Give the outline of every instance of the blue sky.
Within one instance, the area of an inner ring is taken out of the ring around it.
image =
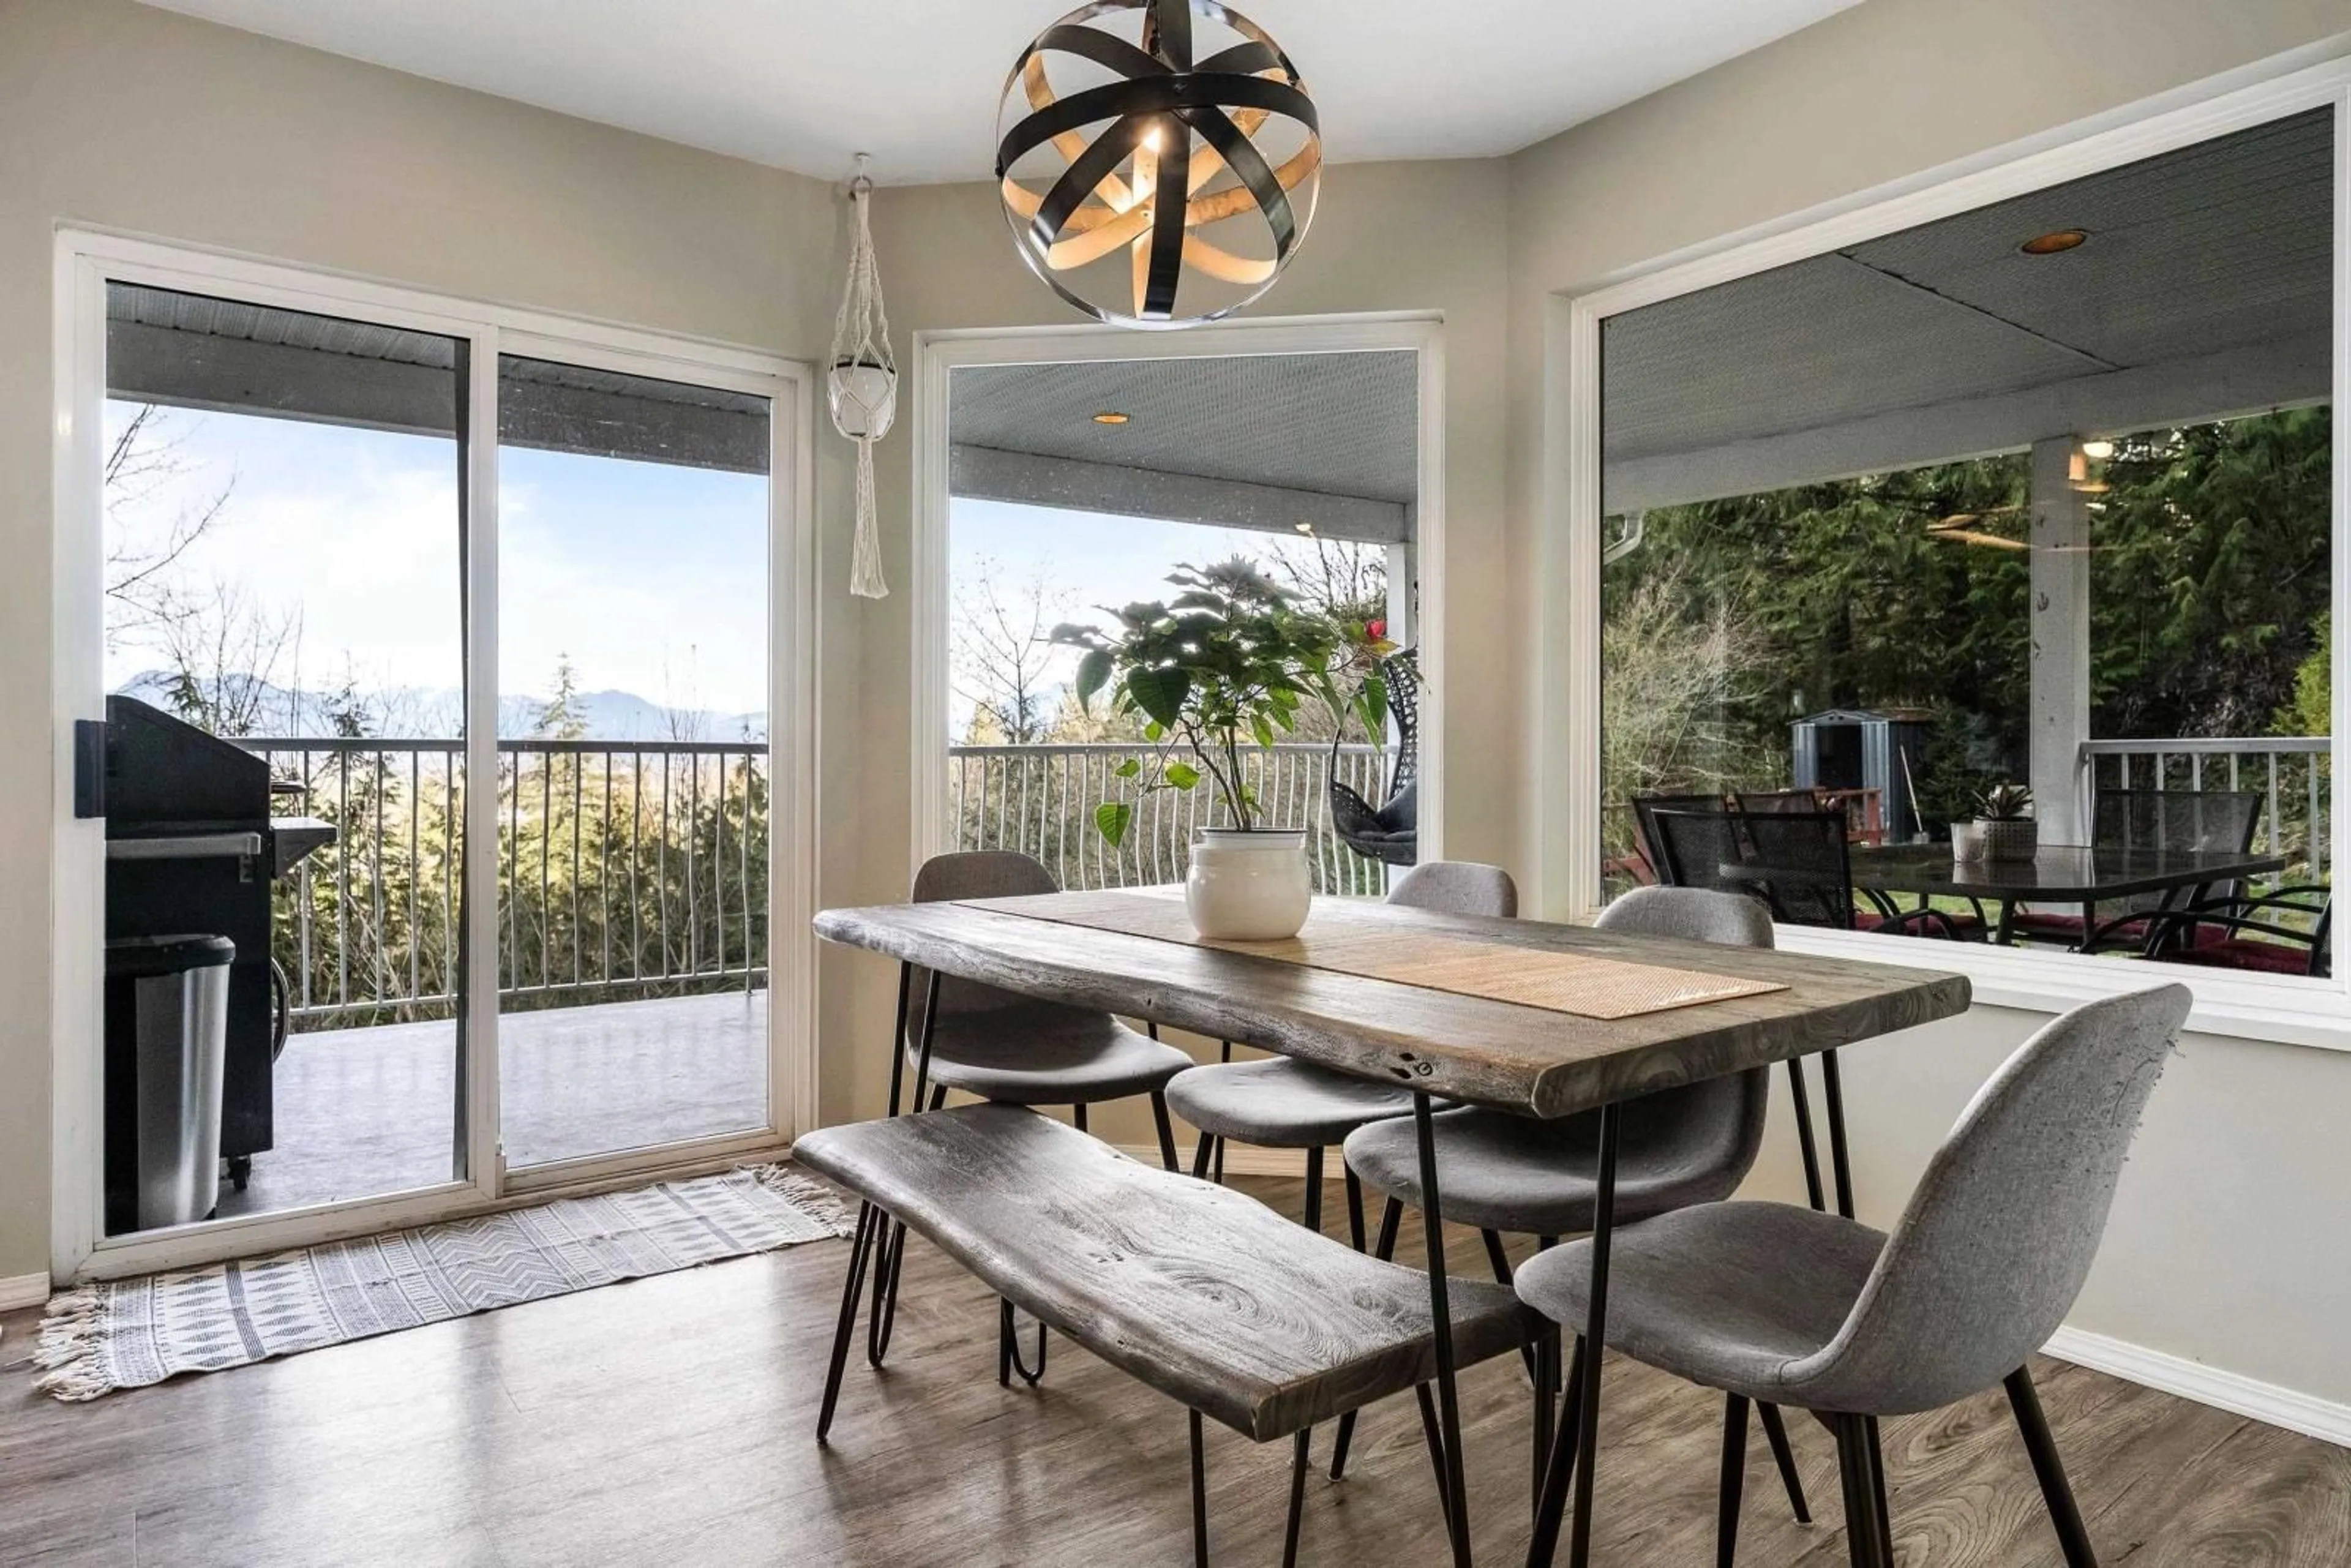
[[[350,677],[361,690],[455,691],[462,682],[455,442],[246,414],[164,412],[158,438],[170,443],[171,475],[145,495],[110,508],[110,542],[162,538],[176,517],[227,491],[220,518],[175,566],[177,581],[203,594],[216,581],[238,585],[248,615],[300,620],[299,663],[278,671],[278,684],[324,691]],[[623,690],[662,706],[744,714],[767,708],[766,480],[759,476],[506,447],[500,452],[501,694],[545,696],[559,658],[569,657],[582,690]],[[959,592],[991,570],[1008,601],[1041,579],[1052,620],[1107,621],[1100,607],[1168,596],[1168,570],[1244,554],[1264,561],[1285,535],[960,499],[950,511],[950,571]],[[152,643],[128,636],[107,650],[109,687],[165,663]],[[109,404],[110,437],[131,413],[131,404]],[[1075,658],[1056,653],[1053,678],[1065,681]],[[969,706],[958,700],[949,716],[959,732]]]
[[[1241,555],[1267,563],[1279,545],[1306,546],[1306,541],[1257,530],[1038,507],[959,497],[950,507],[950,570],[956,591],[967,595],[983,570],[992,572],[1005,603],[1025,610],[1031,584],[1043,581],[1049,622],[1066,621],[1112,625],[1103,607],[1172,597],[1177,591],[1163,580],[1177,564],[1203,565]],[[1054,650],[1048,666],[1050,679],[1064,685],[1075,672],[1075,651]],[[968,726],[972,703],[959,696],[949,704],[950,736],[960,737]]]
[[[167,411],[163,428],[176,472],[110,523],[135,537],[159,538],[182,510],[229,491],[220,519],[177,565],[181,581],[201,588],[216,580],[241,584],[256,613],[300,616],[300,683],[314,689],[352,674],[362,688],[456,688],[462,678],[455,441],[237,414]],[[622,689],[668,706],[744,713],[766,708],[766,484],[760,476],[506,447],[500,454],[501,687],[506,695],[545,695],[559,657],[569,655],[583,689]],[[162,663],[154,648],[133,642],[108,650],[109,685]],[[110,437],[131,410],[109,404]]]

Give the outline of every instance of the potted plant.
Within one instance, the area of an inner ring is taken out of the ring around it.
[[[1301,609],[1251,561],[1239,559],[1205,568],[1183,565],[1166,580],[1181,591],[1171,601],[1134,603],[1114,612],[1116,632],[1067,623],[1054,628],[1051,642],[1083,650],[1074,685],[1082,711],[1107,690],[1113,713],[1140,717],[1150,753],[1125,760],[1113,773],[1134,782],[1134,794],[1210,787],[1222,824],[1200,830],[1191,854],[1186,904],[1202,936],[1232,940],[1274,940],[1294,936],[1305,921],[1312,892],[1302,827],[1270,825],[1243,768],[1248,747],[1268,747],[1294,728],[1306,702],[1320,701],[1336,718],[1348,712],[1384,714],[1385,690],[1366,680],[1350,699],[1338,684],[1357,641],[1338,620]],[[1096,830],[1115,846],[1135,821],[1132,800],[1106,800],[1093,809]]]
[[[1954,859],[1964,861],[2006,861],[2031,860],[2037,852],[2037,823],[2030,813],[2033,800],[2029,787],[2011,782],[1993,785],[1980,795],[1974,821],[1953,824]]]

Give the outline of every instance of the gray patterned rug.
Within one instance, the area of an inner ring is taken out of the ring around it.
[[[37,1389],[67,1402],[93,1399],[115,1389],[145,1386],[181,1373],[215,1371],[530,1301],[851,1233],[841,1206],[825,1187],[779,1166],[763,1166],[605,1195],[576,1198],[221,1265],[80,1288],[52,1298],[34,1354]]]

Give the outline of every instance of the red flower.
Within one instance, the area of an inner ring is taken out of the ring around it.
[[[1364,628],[1366,636],[1373,641],[1384,640],[1386,636],[1387,623],[1384,619],[1374,619],[1367,622]]]

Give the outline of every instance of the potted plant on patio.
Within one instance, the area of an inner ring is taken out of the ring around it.
[[[1283,590],[1246,558],[1207,567],[1182,566],[1166,580],[1180,591],[1171,601],[1134,603],[1113,612],[1117,631],[1066,623],[1053,629],[1051,642],[1083,650],[1074,685],[1084,711],[1107,689],[1113,713],[1139,717],[1150,751],[1122,762],[1113,774],[1133,782],[1133,796],[1210,787],[1221,824],[1201,829],[1191,850],[1186,904],[1193,924],[1204,937],[1232,940],[1277,940],[1295,935],[1306,918],[1311,893],[1303,827],[1270,825],[1244,764],[1249,747],[1269,748],[1295,727],[1306,702],[1320,701],[1336,719],[1350,713],[1384,723],[1385,689],[1369,678],[1344,695],[1339,683],[1353,658],[1381,642],[1332,617],[1299,608]],[[1105,800],[1093,809],[1095,829],[1115,846],[1135,822],[1133,800]]]
[[[2037,824],[2031,813],[2032,796],[2028,786],[2011,782],[1993,785],[1980,795],[1974,821],[1953,824],[1954,858],[1961,862],[2032,860],[2037,850]]]

